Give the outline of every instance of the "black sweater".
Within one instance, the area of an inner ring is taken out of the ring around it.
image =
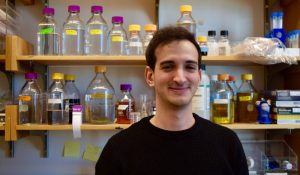
[[[96,175],[248,175],[248,170],[243,148],[236,134],[231,130],[206,120],[194,115],[196,122],[192,127],[186,130],[178,131],[167,131],[153,126],[149,121],[151,117],[145,118],[139,122],[111,137],[104,148],[96,165]]]

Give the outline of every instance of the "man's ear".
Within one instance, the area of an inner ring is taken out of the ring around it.
[[[154,71],[148,66],[146,66],[144,74],[145,78],[145,79],[147,83],[150,87],[154,87]]]

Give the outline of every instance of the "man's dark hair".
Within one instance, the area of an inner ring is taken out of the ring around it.
[[[168,26],[157,31],[154,35],[148,46],[145,54],[146,58],[147,65],[154,71],[157,57],[156,59],[155,51],[158,47],[166,45],[174,41],[188,40],[189,41],[195,46],[198,52],[198,64],[199,70],[201,67],[201,52],[200,47],[196,41],[194,35],[184,28],[182,27]]]

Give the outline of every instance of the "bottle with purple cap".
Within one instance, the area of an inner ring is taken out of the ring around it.
[[[44,7],[42,13],[43,13],[43,17],[41,21],[38,26],[37,39],[37,46],[36,50],[38,55],[57,55],[59,54],[60,46],[59,41],[60,41],[56,23],[54,19],[54,16],[55,12],[54,8],[46,7]]]
[[[40,99],[41,97],[41,90],[37,82],[37,73],[31,72],[29,72],[25,74],[26,83],[25,81],[25,83],[21,89],[19,95],[18,100],[19,98],[19,124],[40,123],[42,123],[42,104]]]
[[[84,39],[85,27],[83,21],[81,20],[79,15],[80,11],[80,6],[76,5],[70,5],[68,8],[69,15],[66,21],[63,25],[62,38],[62,54],[65,55],[83,55],[84,51]]]
[[[85,54],[88,55],[101,55],[105,54],[106,50],[106,45],[107,45],[106,41],[107,33],[107,24],[103,16],[102,15],[103,11],[103,7],[101,6],[92,6],[91,9],[92,15],[90,19],[88,21],[86,25],[85,36]]]
[[[126,32],[123,26],[123,17],[121,16],[113,16],[112,19],[112,24],[113,24],[112,28],[109,32],[108,37],[108,41],[107,39],[108,44],[107,48],[109,56],[110,55],[127,55],[128,53],[128,41]]]
[[[118,101],[116,105],[116,115],[117,123],[120,124],[131,124],[130,115],[131,112],[135,112],[135,101],[131,93],[132,87],[132,85],[130,84],[121,84],[120,87],[121,93],[121,97]]]

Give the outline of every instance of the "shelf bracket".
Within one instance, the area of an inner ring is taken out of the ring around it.
[[[46,130],[44,130],[43,133],[43,143],[44,141],[43,148],[43,157],[48,158],[49,156],[49,132]]]

